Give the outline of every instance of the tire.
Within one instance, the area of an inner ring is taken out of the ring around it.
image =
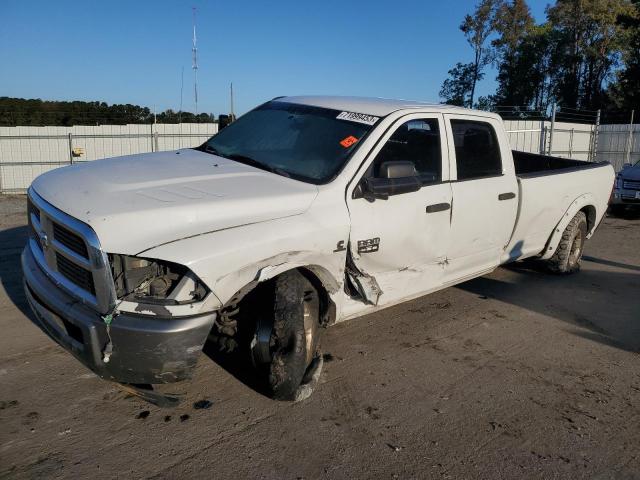
[[[587,220],[584,212],[578,212],[568,224],[563,233],[557,248],[554,254],[547,262],[548,269],[552,272],[558,274],[570,274],[580,271],[580,263],[586,239],[587,229]]]
[[[297,269],[279,275],[275,280],[274,291],[273,327],[270,338],[269,347],[271,358],[268,368],[268,394],[273,398],[279,400],[294,400],[298,397],[297,392],[306,375],[308,367],[312,364],[318,348],[319,308],[318,293],[311,283]]]

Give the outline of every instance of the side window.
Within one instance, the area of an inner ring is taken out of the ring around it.
[[[441,171],[442,165],[439,124],[438,119],[419,119],[405,122],[396,130],[383,147],[376,157],[373,163],[373,175],[377,178],[381,163],[399,161],[412,161],[423,183],[441,181]]]
[[[494,176],[502,174],[502,167],[500,151],[496,134],[492,126],[488,123],[466,120],[451,120],[451,124],[455,147],[458,180],[472,178]]]

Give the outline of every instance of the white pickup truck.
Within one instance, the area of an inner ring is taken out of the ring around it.
[[[206,341],[251,361],[266,393],[278,399],[302,398],[320,369],[319,339],[322,328],[489,273],[502,264],[530,257],[546,261],[552,272],[570,273],[578,270],[585,240],[592,235],[605,213],[614,181],[614,171],[608,163],[590,163],[512,151],[500,118],[495,114],[441,105],[381,99],[309,96],[276,98],[250,111],[198,148],[112,158],[53,170],[35,179],[28,193],[31,236],[22,256],[26,293],[39,327],[101,377],[127,384],[161,384],[189,378]]]

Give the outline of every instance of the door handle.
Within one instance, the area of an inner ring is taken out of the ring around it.
[[[426,213],[432,213],[444,211],[449,210],[452,206],[448,203],[440,203],[436,204],[430,205],[426,207]]]
[[[498,195],[498,200],[500,201],[512,199],[516,197],[516,194],[512,192],[507,192],[509,193],[502,193]]]

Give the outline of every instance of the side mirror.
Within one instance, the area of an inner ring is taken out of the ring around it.
[[[364,198],[369,201],[373,201],[376,199],[387,200],[389,196],[418,191],[421,188],[422,184],[415,167],[414,163],[409,161],[398,161],[394,162],[385,162],[380,165],[378,177],[364,178],[354,191],[353,198]]]
[[[410,161],[396,161],[394,162],[384,162],[380,165],[378,177],[386,179],[394,179],[412,177],[417,177],[417,172],[414,163]]]

